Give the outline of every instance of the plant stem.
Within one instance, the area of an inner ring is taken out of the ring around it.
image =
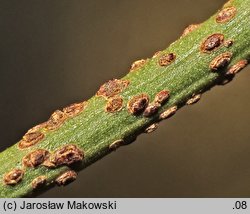
[[[153,131],[157,127],[156,123],[174,114],[179,107],[197,102],[200,98],[200,94],[217,84],[230,79],[241,69],[245,67],[250,58],[250,7],[250,0],[232,0],[224,5],[223,9],[202,24],[190,26],[181,37],[166,49],[154,55],[151,59],[141,60],[134,63],[129,73],[120,80],[112,80],[100,87],[96,95],[85,102],[73,105],[60,111],[56,111],[48,121],[31,130],[16,144],[0,153],[0,173],[1,177],[0,192],[0,197],[21,197],[42,192],[56,184],[66,184],[75,178],[75,174],[72,169],[78,171],[88,166],[120,146],[132,143],[140,133]],[[65,176],[57,178],[67,171]]]

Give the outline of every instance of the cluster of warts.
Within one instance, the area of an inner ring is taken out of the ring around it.
[[[6,185],[15,185],[21,181],[25,173],[25,168],[27,167],[34,168],[39,166],[42,165],[49,168],[55,168],[59,166],[65,165],[70,166],[75,163],[82,161],[84,157],[84,154],[82,150],[75,145],[73,144],[68,144],[58,149],[52,153],[48,152],[47,150],[39,149],[36,150],[27,154],[27,155],[23,157],[22,161],[23,167],[22,169],[16,169],[12,170],[4,175],[3,180]],[[45,176],[39,176],[33,180],[31,184],[33,189],[39,188],[45,184],[47,180]],[[69,180],[69,174],[66,179],[66,177],[64,177],[64,179],[60,176],[58,181],[61,181],[60,184],[67,184]],[[74,176],[74,180],[75,178],[77,176]]]
[[[232,39],[225,40],[223,34],[219,33],[215,33],[211,35],[210,35],[204,40],[202,42],[200,46],[200,51],[204,53],[211,53],[211,52],[216,50],[217,49],[222,45],[228,48],[232,46],[234,42]],[[232,53],[230,52],[226,52],[222,53],[217,56],[210,62],[209,67],[211,71],[218,71],[226,67],[230,62],[232,57]],[[231,6],[227,7],[226,7],[220,11],[217,15],[215,19],[217,23],[222,23],[230,21],[236,14],[237,11],[235,7]],[[247,65],[247,61],[245,60],[241,60],[229,68],[225,74],[225,77],[230,76],[232,76],[243,68]]]
[[[156,94],[153,102],[151,103],[149,103],[149,97],[148,95],[143,93],[135,96],[131,98],[128,102],[127,106],[128,112],[134,115],[138,115],[142,113],[143,113],[143,116],[148,117],[149,117],[155,114],[161,106],[163,104],[168,100],[170,96],[170,92],[166,90],[163,90]]]
[[[128,101],[127,105],[127,109],[129,113],[135,116],[137,116],[141,114],[145,117],[150,117],[157,113],[160,107],[168,100],[170,96],[170,92],[167,90],[162,90],[155,95],[153,102],[149,102],[150,99],[148,95],[144,93],[134,96]],[[120,139],[113,142],[109,145],[109,149],[111,150],[115,150],[121,146],[126,144],[125,143],[123,139]],[[157,129],[158,125],[156,122],[155,124],[151,125],[147,128],[145,130],[146,133],[150,133]],[[170,107],[171,114],[169,114],[169,117],[174,114],[172,110],[174,109]],[[164,119],[168,117],[163,118],[163,113],[160,115],[160,119]],[[174,107],[176,112],[177,108],[175,107]]]
[[[156,94],[154,101],[151,103],[149,103],[149,97],[147,94],[143,93],[135,96],[130,99],[127,104],[127,109],[129,113],[136,116],[142,113],[144,117],[150,117],[157,113],[159,109],[168,99],[170,95],[169,91],[163,90]],[[120,111],[123,107],[123,98],[119,95],[122,91],[126,89],[131,82],[128,80],[122,80],[114,79],[110,80],[102,85],[97,92],[96,95],[105,98],[107,101],[105,107],[105,112],[114,113]],[[174,53],[162,54],[162,51],[157,51],[152,58],[158,58],[158,66],[168,66],[176,59],[176,55]],[[147,62],[148,61],[144,59],[135,61],[130,68],[130,72],[136,71],[144,67]],[[122,139],[118,139],[110,144],[109,147],[110,150],[115,150],[121,146],[121,145],[125,145],[125,141]],[[155,124],[155,125],[148,128],[145,132],[149,133],[156,129],[159,126]]]
[[[105,108],[105,111],[109,113],[114,113],[120,111],[123,107],[123,98],[120,96],[119,95],[121,92],[127,88],[130,82],[128,80],[124,80],[114,79],[108,81],[101,86],[96,94],[98,96],[100,96],[106,99],[107,100]]]
[[[174,115],[177,111],[178,107],[176,106],[172,106],[174,107],[171,107],[165,110],[159,115],[159,119],[162,120],[169,118]],[[153,123],[144,130],[145,133],[151,133],[157,129],[159,125],[159,123]]]
[[[42,141],[45,136],[45,134],[41,131],[43,130],[47,131],[48,130],[52,131],[56,130],[63,124],[66,119],[71,118],[76,116],[83,111],[86,106],[87,102],[83,102],[79,103],[75,103],[70,105],[70,106],[63,108],[63,110],[56,110],[50,117],[47,122],[45,122],[36,126],[32,128],[26,133],[18,144],[18,148],[21,149],[25,149],[30,147]]]
[[[70,144],[62,147],[51,154],[48,150],[38,149],[30,153],[23,157],[22,162],[24,167],[35,167],[42,165],[50,168],[54,168],[63,165],[69,166],[84,159],[84,155],[83,151],[73,144]],[[20,149],[27,148],[36,144],[42,140],[45,136],[40,130],[42,129],[49,130],[56,130],[63,124],[66,119],[77,115],[82,112],[86,105],[86,101],[81,103],[76,103],[64,108],[62,111],[58,110],[53,113],[47,122],[41,124],[34,127],[28,131],[18,145]],[[148,95],[144,93],[135,96],[130,99],[127,104],[127,108],[129,113],[136,116],[141,114],[145,117],[150,117],[157,113],[159,109],[170,97],[170,92],[166,90],[161,90],[150,104]],[[130,82],[127,80],[123,80],[113,79],[103,84],[95,95],[104,97],[107,101],[104,111],[112,113],[119,111],[123,108],[123,98],[119,95],[123,90],[127,88]],[[225,41],[224,39],[224,35],[220,33],[214,33],[203,40],[200,46],[200,51],[204,53],[210,53],[223,45],[228,48],[233,45],[233,40],[229,39]],[[217,71],[228,65],[232,57],[232,52],[225,52],[218,55],[210,62],[209,67],[212,71]],[[5,174],[3,180],[6,185],[15,185],[23,179],[24,173],[24,169],[13,169],[13,170]],[[230,21],[236,14],[236,7],[226,7],[217,14],[216,19],[216,23],[222,23]],[[163,54],[159,51],[154,54],[152,58],[158,58],[158,64],[161,66],[167,66],[173,62],[177,56],[173,53]],[[65,172],[56,179],[56,183],[59,185],[65,185],[75,180],[77,175],[76,171],[70,170]],[[241,60],[227,70],[226,75],[234,75],[247,65],[247,60]],[[177,106],[173,106],[165,110],[159,115],[159,119],[162,120],[170,117],[175,114],[177,110]],[[34,179],[31,184],[33,189],[36,189],[46,184],[47,178],[42,175]],[[136,71],[141,68],[146,64],[147,60],[143,59],[136,61],[131,65],[130,72]],[[115,150],[125,143],[123,139],[119,139],[109,145],[109,150]],[[199,24],[194,24],[187,27],[183,32],[182,37],[185,36],[199,27]],[[194,104],[200,100],[201,96],[200,94],[195,94],[185,103],[188,105]],[[150,133],[157,129],[159,125],[158,123],[154,123],[145,129],[145,133]]]
[[[201,52],[206,53],[210,53],[218,48],[223,44],[227,49],[233,45],[234,41],[230,39],[224,41],[224,35],[220,33],[214,33],[206,38],[206,39],[202,41],[200,48]],[[232,56],[232,52],[224,52],[216,57],[210,62],[209,67],[212,71],[217,71],[223,68],[228,65],[231,60]],[[216,19],[216,23],[222,23],[230,21],[234,17],[236,13],[236,7],[227,7],[222,10],[217,14]],[[226,75],[233,75],[238,72],[242,69],[248,64],[247,60],[239,60],[236,64],[232,66],[227,70]],[[173,106],[160,114],[160,119],[164,119],[168,118],[174,114],[175,114],[177,110],[177,106]],[[168,60],[168,56],[165,55],[164,57],[159,59],[159,64],[162,66],[169,65],[175,58],[174,54],[169,58],[172,60]],[[196,29],[201,25],[197,24],[194,24],[188,26],[184,31],[181,37],[185,36]],[[188,100],[187,100],[186,104],[189,105],[193,104],[199,101],[201,97],[201,94],[195,94]],[[146,128],[145,132],[150,133],[157,129],[158,125],[159,124],[155,123]],[[151,108],[152,113],[157,112],[158,105],[149,105],[149,112]],[[156,52],[153,58],[160,56],[160,52]],[[145,116],[148,115],[147,110]]]
[[[135,96],[130,99],[127,104],[127,108],[129,113],[136,116],[141,114],[145,117],[150,117],[157,113],[163,102],[165,102],[170,97],[169,91],[162,91],[156,95],[155,100],[151,103],[149,103],[149,97],[147,94],[143,93]],[[110,112],[112,113],[118,111],[122,108],[123,104],[123,100],[120,96],[116,97],[128,84],[124,85],[123,80],[111,80],[103,85],[98,91],[97,95],[106,97],[108,100],[105,109],[106,112]],[[233,45],[233,40],[229,39],[225,41],[224,35],[220,33],[214,33],[203,40],[200,46],[200,51],[204,53],[210,53],[214,51],[223,45],[228,48]],[[217,71],[223,68],[228,65],[230,61],[232,56],[232,52],[224,52],[216,57],[210,62],[209,67],[212,71]],[[158,58],[158,64],[161,66],[168,66],[176,59],[176,55],[173,53],[163,54],[160,50],[154,54],[152,58]],[[222,10],[217,16],[216,21],[223,21],[231,19],[235,14],[231,16],[231,11],[235,11],[231,8]],[[160,114],[160,119],[165,119],[175,114],[177,110],[177,106],[173,106]],[[137,70],[145,65],[146,61],[142,59],[134,62],[131,66],[130,72]],[[242,61],[233,66],[229,69],[228,73],[235,73],[244,67],[246,63]],[[185,103],[188,105],[194,104],[200,100],[201,96],[200,94],[195,94]],[[187,27],[183,32],[182,37],[185,36],[196,29],[201,25],[195,24]],[[123,140],[119,140],[114,142],[110,145],[110,149],[114,150],[123,144]],[[159,125],[153,124],[146,129],[145,132],[149,133],[155,130]],[[165,100],[156,100],[163,96]]]

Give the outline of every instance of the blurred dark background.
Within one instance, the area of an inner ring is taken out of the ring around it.
[[[178,38],[187,25],[204,21],[221,7],[225,0],[130,0],[126,1],[116,0],[35,0],[1,0],[0,5],[0,109],[1,151],[18,141],[28,129],[37,124],[46,120],[53,111],[74,102],[87,99],[94,95],[100,85],[108,79],[122,77],[127,73],[130,65],[134,60],[149,57],[156,51],[164,48]],[[250,134],[249,130],[250,114],[250,83],[250,67],[239,73],[233,82],[223,87],[216,87],[204,95],[198,104],[181,109],[173,118],[162,123],[157,131],[150,135],[141,135],[134,144],[120,149],[79,173],[78,180],[66,187],[55,188],[41,195],[41,197],[250,197],[250,154]]]

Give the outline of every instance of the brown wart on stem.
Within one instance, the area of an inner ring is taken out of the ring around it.
[[[30,153],[23,157],[22,162],[25,167],[36,167],[43,163],[49,156],[49,152],[46,150],[42,149],[38,149]]]
[[[163,104],[168,100],[170,96],[170,92],[167,90],[163,90],[161,91],[155,95],[154,102],[158,103],[162,105]]]
[[[174,53],[167,53],[169,54],[165,54],[161,55],[161,56],[158,61],[159,65],[161,66],[165,66],[169,65],[175,60],[176,56]]]
[[[87,103],[85,100],[84,102],[76,103],[70,105],[64,108],[63,107],[63,112],[69,117],[73,117],[77,115],[83,111],[87,104]]]
[[[210,52],[215,50],[216,49],[223,43],[224,39],[224,35],[219,33],[215,33],[211,35],[206,38],[202,43],[200,47],[200,50],[204,53],[210,53]]]
[[[82,150],[77,146],[73,144],[68,144],[70,145],[66,145],[61,148],[57,150],[50,156],[49,160],[45,161],[43,165],[47,166],[48,167],[53,167],[53,165],[57,166],[64,165],[70,165],[74,163],[82,161],[84,157],[84,154]]]
[[[133,97],[128,101],[127,108],[130,113],[134,115],[137,115],[143,112],[144,110],[148,105],[149,101],[149,97],[148,95],[143,93],[144,94],[140,94]]]
[[[162,119],[166,119],[172,116],[176,113],[177,109],[177,106],[174,106],[170,108],[161,113],[159,118]]]
[[[196,94],[198,95],[193,95],[186,103],[187,105],[191,105],[197,103],[201,98],[201,94]]]
[[[43,123],[37,125],[28,130],[27,133],[33,133],[39,131],[41,131],[41,129],[45,128],[47,124],[47,122],[43,122]]]
[[[55,130],[59,128],[67,118],[67,115],[63,112],[59,110],[56,110],[51,116],[47,122],[46,129],[51,130]]]
[[[199,24],[192,24],[188,26],[184,29],[184,30],[181,36],[182,37],[186,36],[188,34],[196,29],[201,25]]]
[[[124,140],[122,139],[118,139],[120,140],[117,140],[113,142],[109,145],[109,149],[114,151],[115,150],[119,148],[120,146],[124,145]]]
[[[44,137],[44,134],[38,131],[31,132],[33,131],[29,130],[23,137],[21,141],[18,144],[18,148],[20,149],[24,149],[34,145],[41,141]]]
[[[56,184],[59,186],[64,186],[74,181],[75,179],[76,181],[77,173],[75,171],[71,170],[70,170],[68,171],[67,171],[61,175],[56,179]]]
[[[214,58],[211,62],[209,66],[211,70],[216,71],[227,66],[231,59],[232,55],[232,53],[230,52],[227,52],[223,53]]]
[[[153,59],[159,57],[161,55],[162,51],[158,51],[154,53],[152,57]]]
[[[22,179],[24,175],[24,171],[21,169],[13,169],[13,170],[9,172],[4,175],[3,180],[6,185],[14,185],[20,182]]]
[[[140,59],[142,60],[138,60],[133,63],[132,64],[130,68],[130,72],[132,72],[139,69],[140,68],[141,68],[146,64],[146,60],[144,59]]]
[[[46,176],[39,176],[37,177],[33,180],[31,184],[33,189],[38,189],[42,187],[46,184],[47,180]]]
[[[121,110],[123,107],[123,100],[121,96],[117,96],[109,98],[105,107],[105,111],[111,113],[117,112]]]
[[[144,118],[145,117],[149,117],[156,113],[157,113],[157,112],[159,109],[161,105],[159,103],[155,102],[151,103],[146,107],[146,108],[143,113]]]
[[[224,41],[224,43],[223,43],[225,47],[229,48],[230,47],[233,45],[234,41],[231,39],[227,39],[229,40]]]
[[[146,128],[144,132],[147,133],[151,133],[157,129],[159,125],[159,123],[156,123],[152,124],[148,127]]]
[[[226,75],[233,75],[237,73],[245,67],[246,67],[246,66],[248,63],[248,61],[244,59],[245,60],[241,60],[239,61],[235,64],[230,67],[226,73]]]
[[[224,23],[230,21],[235,15],[237,11],[235,7],[231,6],[232,7],[227,7],[223,9],[217,14],[216,18],[216,22],[219,23]]]
[[[127,88],[130,82],[128,80],[124,80],[112,79],[114,80],[109,80],[109,81],[105,83],[101,86],[96,94],[97,96],[101,96],[105,98],[109,98],[119,94],[120,93],[126,88]]]

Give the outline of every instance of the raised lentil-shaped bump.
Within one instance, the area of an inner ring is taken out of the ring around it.
[[[43,122],[43,123],[37,125],[28,130],[26,134],[31,133],[37,132],[42,130],[41,129],[45,128],[47,124],[47,122]]]
[[[51,116],[47,122],[46,129],[51,130],[55,130],[59,128],[67,118],[67,115],[63,112],[59,110],[56,110]]]
[[[122,97],[118,96],[113,97],[109,98],[105,107],[105,111],[111,113],[117,112],[121,110],[123,106],[123,101]]]
[[[138,60],[133,63],[132,64],[130,70],[130,72],[132,72],[141,68],[146,64],[146,60],[144,59],[140,59],[142,60]]]
[[[143,116],[146,117],[150,117],[156,113],[157,113],[157,112],[159,109],[161,105],[158,103],[152,102],[154,103],[150,103],[146,108],[143,113]]]
[[[39,131],[32,131],[34,132],[28,131],[23,137],[19,143],[18,144],[18,148],[20,149],[24,149],[32,146],[36,144],[41,141],[44,137],[44,134]]]
[[[37,177],[33,180],[31,184],[33,189],[38,189],[42,187],[46,184],[47,180],[46,176],[39,176]]]
[[[232,53],[230,52],[227,52],[223,53],[214,58],[211,62],[209,66],[212,71],[216,71],[227,66],[231,59],[232,55]]]
[[[167,53],[169,54],[165,54],[161,55],[161,56],[158,61],[159,65],[161,66],[165,66],[169,65],[175,60],[176,56],[174,53]]]
[[[167,90],[163,90],[161,91],[155,95],[154,102],[158,103],[162,105],[163,104],[168,100],[170,96],[170,92]]]
[[[170,108],[161,113],[159,118],[162,119],[166,119],[172,116],[176,113],[177,109],[177,106],[174,106]]]
[[[77,173],[75,171],[71,170],[70,170],[68,171],[67,171],[61,175],[56,179],[56,184],[59,186],[64,186],[74,181],[75,179],[76,181]]]
[[[75,103],[68,106],[64,108],[63,107],[63,112],[69,117],[73,117],[79,114],[83,111],[87,104],[86,100],[85,102]]]
[[[191,105],[197,103],[201,98],[201,94],[196,94],[198,95],[193,95],[186,103],[187,105]]]
[[[148,95],[143,93],[144,94],[140,94],[133,97],[128,101],[127,108],[130,113],[134,115],[137,115],[143,112],[144,110],[148,105],[149,101],[149,97]]]
[[[237,62],[237,63],[230,67],[226,73],[226,75],[233,75],[237,73],[245,67],[246,67],[246,66],[248,63],[248,61],[244,59],[245,60],[241,60]]]
[[[21,169],[13,169],[13,170],[5,174],[3,180],[6,185],[15,185],[21,181],[24,175],[24,171]]]
[[[228,48],[232,46],[234,42],[232,39],[227,39],[229,40],[224,41],[224,46]]]
[[[43,163],[49,156],[49,152],[46,150],[42,149],[38,149],[30,153],[23,157],[22,162],[25,167],[36,167]]]
[[[59,149],[54,152],[50,157],[50,162],[56,166],[65,165],[70,165],[74,163],[82,161],[84,157],[84,154],[82,150],[77,146],[73,144],[68,144],[70,145],[66,145]],[[47,163],[46,164],[47,166]]]
[[[229,21],[236,15],[237,9],[235,7],[231,6],[232,7],[227,7],[222,9],[217,15],[216,18],[216,22],[219,23],[224,23]]]
[[[112,79],[114,80],[110,80],[102,85],[99,89],[96,95],[99,96],[101,96],[105,98],[109,98],[119,94],[120,93],[126,88],[127,88],[130,82],[128,81],[130,80],[124,80]]]
[[[207,37],[202,43],[200,47],[200,50],[204,53],[209,53],[215,50],[216,49],[223,43],[224,39],[224,35],[220,33],[217,33],[213,34]]]

